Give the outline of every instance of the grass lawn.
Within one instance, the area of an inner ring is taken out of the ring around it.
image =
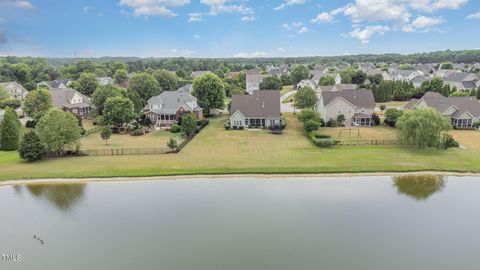
[[[122,135],[112,134],[111,138],[108,141],[108,145],[106,145],[104,140],[100,138],[100,133],[95,133],[81,139],[81,149],[102,149],[135,148],[159,148],[166,147],[167,142],[171,137],[177,138],[177,143],[181,143],[183,140],[180,133],[175,134],[170,132],[164,131],[155,131],[147,134],[143,136],[132,136],[128,134]]]
[[[381,104],[382,104],[386,105],[387,109],[390,108],[396,108],[403,107],[409,102],[407,101],[390,101],[392,102],[381,103],[377,103],[377,108],[379,108]]]
[[[280,95],[282,96],[289,92],[295,91],[294,90],[294,89],[293,85],[289,85],[287,86],[283,86],[282,90],[280,91]]]
[[[432,149],[418,151],[412,147],[386,146],[337,147],[330,149],[320,149],[312,145],[306,137],[302,128],[294,116],[286,113],[288,125],[284,135],[273,135],[263,131],[226,131],[223,127],[225,116],[214,119],[199,135],[178,154],[135,156],[93,157],[80,157],[52,159],[30,164],[20,161],[16,152],[0,152],[0,180],[17,179],[62,177],[77,177],[153,176],[187,174],[267,173],[301,173],[368,172],[401,172],[433,170],[438,171],[480,172],[480,148],[442,150]]]
[[[396,130],[390,126],[384,125],[373,127],[344,127],[326,128],[322,128],[316,133],[322,134],[331,135],[333,139],[344,140],[396,140],[397,138]]]

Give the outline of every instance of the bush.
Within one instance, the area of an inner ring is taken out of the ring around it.
[[[314,134],[314,137],[318,139],[326,139],[331,138],[331,135],[323,134]]]
[[[321,118],[320,113],[319,114],[316,110],[310,109],[305,109],[301,111],[298,117],[298,118],[300,122],[304,123],[309,120],[314,120],[318,122],[321,122]]]
[[[130,135],[135,136],[141,136],[145,135],[145,130],[142,128],[137,128],[135,129],[134,129],[130,131]]]
[[[444,134],[442,140],[441,144],[441,148],[445,149],[445,150],[449,148],[454,148],[459,147],[459,146],[458,142],[456,142],[452,135],[448,134]]]
[[[336,127],[336,123],[333,119],[329,119],[326,123],[325,126],[328,127]]]
[[[385,115],[385,124],[389,125],[390,126],[395,127],[397,121],[399,117],[403,116],[403,112],[404,111],[393,108],[389,108],[391,109],[387,109]]]
[[[244,126],[239,126],[239,130],[244,130]]]
[[[35,120],[28,120],[25,125],[27,129],[28,128],[35,128],[37,123]]]
[[[231,128],[230,123],[230,121],[226,121],[224,125],[225,129],[228,130]]]
[[[319,122],[315,120],[307,120],[304,124],[304,128],[307,132],[311,132],[319,129],[320,127],[320,122]]]
[[[31,162],[40,160],[44,157],[45,153],[45,151],[44,147],[36,133],[32,131],[26,133],[23,138],[18,150],[20,157],[24,160]]]
[[[9,107],[15,109],[15,110],[21,107],[22,104],[20,100],[15,99],[11,98],[6,99],[0,100],[0,108],[2,109],[6,109],[4,108]]]
[[[335,144],[335,142],[330,138],[327,138],[323,139],[315,139],[314,142],[317,147],[324,148],[329,148],[334,146]]]
[[[372,116],[373,125],[377,126],[380,125],[380,117],[375,113],[373,113]]]
[[[181,132],[181,127],[179,125],[175,124],[174,123],[171,127],[171,132],[173,133],[177,133]]]

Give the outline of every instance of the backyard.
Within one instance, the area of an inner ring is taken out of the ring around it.
[[[480,147],[473,147],[480,139],[480,132],[464,131],[468,133],[459,132],[458,137],[461,143],[471,141],[473,146],[466,149],[451,149],[447,151],[434,149],[418,150],[410,147],[394,146],[373,146],[337,147],[330,149],[320,149],[311,144],[294,115],[285,114],[288,124],[284,135],[274,135],[264,131],[228,131],[223,128],[225,116],[212,119],[211,123],[190,143],[178,154],[134,156],[78,157],[49,159],[36,163],[27,163],[20,160],[16,152],[0,152],[0,180],[63,177],[71,178],[76,177],[152,176],[189,174],[272,173],[324,173],[389,172],[434,171],[480,172]],[[388,127],[378,127],[360,132],[362,137],[375,136],[366,132],[375,132],[389,134]],[[321,129],[322,133],[338,134],[338,129]],[[128,134],[124,138],[133,139]],[[99,137],[98,133],[91,136]]]

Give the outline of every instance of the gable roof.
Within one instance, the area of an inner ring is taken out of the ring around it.
[[[76,90],[68,88],[64,89],[59,89],[53,88],[55,89],[50,89],[50,90],[52,97],[52,102],[54,106],[62,108],[64,107],[67,108],[82,108],[89,107],[91,106],[90,99]],[[71,101],[75,94],[77,94],[82,98],[83,102],[79,103],[72,104]]]
[[[329,104],[334,102],[338,98],[342,98],[344,99],[353,105],[357,107],[361,107],[368,108],[375,107],[376,105],[372,91],[369,89],[357,89],[359,90],[354,90],[332,91],[322,91],[321,93],[322,99],[324,106],[328,106]]]
[[[182,92],[186,92],[191,94],[193,91],[193,84],[187,84],[183,86],[178,89],[177,90],[177,91]]]
[[[245,117],[280,117],[280,91],[276,90],[261,90],[259,91],[254,91],[252,95],[232,95],[231,109],[230,111],[232,115],[239,110]]]
[[[359,87],[355,84],[335,84],[337,85],[329,86],[320,86],[316,89],[319,91],[339,91],[350,90],[354,90],[358,88]]]
[[[28,93],[28,91],[20,84],[14,81],[10,82],[8,82],[0,83],[0,86],[4,87],[7,90],[16,90],[22,93]]]
[[[165,113],[166,114],[174,114],[177,112],[178,108],[182,106],[189,111],[198,111],[203,109],[199,107],[191,107],[188,103],[196,102],[198,100],[189,93],[184,91],[164,91],[159,95],[153,97],[148,100],[148,104],[145,109],[159,114]],[[150,110],[149,105],[158,105],[161,108]]]
[[[437,109],[438,111],[442,113],[449,109],[450,107],[455,106],[459,110],[451,116],[462,115],[467,112],[475,116],[480,116],[480,101],[475,97],[468,96],[464,97],[445,97],[439,93],[433,92],[427,92],[421,99],[430,107]],[[415,106],[411,107],[414,108]]]
[[[448,75],[445,77],[445,81],[456,82],[463,82],[470,74],[471,73],[460,72],[458,73],[452,73]]]
[[[67,87],[70,82],[71,84],[71,80],[69,79],[62,79],[64,80],[59,80],[47,81],[41,82],[44,83],[52,89],[57,89],[62,84]]]

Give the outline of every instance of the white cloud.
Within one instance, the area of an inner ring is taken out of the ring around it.
[[[279,6],[275,7],[274,10],[281,10],[285,8],[286,7],[296,5],[301,5],[306,3],[306,0],[287,0]]]
[[[285,23],[286,24],[282,24],[281,27],[283,30],[288,31],[292,30],[292,28],[289,24]]]
[[[83,8],[83,12],[86,13],[87,13],[93,9],[93,7],[89,6],[84,6]]]
[[[255,21],[255,17],[251,16],[245,16],[241,18],[241,21],[246,22],[250,22]]]
[[[35,7],[30,1],[18,0],[2,0],[1,2],[0,0],[0,4],[17,8],[24,9],[28,10],[35,9]]]
[[[330,22],[334,20],[335,16],[330,13],[326,12],[321,12],[323,13],[318,14],[316,18],[311,20],[312,23],[321,23]]]
[[[304,34],[309,32],[310,30],[306,27],[302,27],[298,30],[298,34]]]
[[[480,19],[480,11],[475,13],[474,13],[467,16],[467,19]]]
[[[362,44],[367,44],[369,43],[372,36],[377,35],[382,35],[391,30],[388,26],[376,25],[368,25],[370,26],[366,26],[364,29],[358,28],[354,29],[354,30],[346,35],[348,37],[355,38],[359,40]]]
[[[431,27],[439,25],[445,22],[446,21],[442,18],[438,17],[432,17],[420,16],[415,19],[415,20],[408,24],[403,26],[402,30],[405,32],[429,31],[431,30]]]
[[[133,9],[134,16],[150,16],[173,17],[178,15],[170,9],[170,8],[183,6],[190,3],[190,0],[120,0],[120,6],[127,6]]]
[[[195,39],[202,39],[202,36],[198,35],[199,34],[194,34],[193,37]]]
[[[287,51],[283,48],[277,48],[277,52],[281,54],[285,54],[286,52]]]
[[[356,0],[354,4],[350,4],[345,7],[343,12],[345,16],[350,16],[354,22],[369,21],[395,21],[401,23],[408,23],[411,15],[402,0]]]
[[[212,15],[217,15],[223,13],[231,13],[250,14],[254,13],[253,9],[244,5],[243,3],[239,4],[231,4],[232,0],[201,0],[200,2],[210,7],[209,13],[207,14]]]
[[[203,16],[202,13],[189,13],[188,15],[189,17],[188,22],[196,22],[201,21],[203,20]]]
[[[262,51],[256,51],[252,53],[238,53],[232,56],[235,58],[259,58],[268,57],[270,54],[266,52]]]

